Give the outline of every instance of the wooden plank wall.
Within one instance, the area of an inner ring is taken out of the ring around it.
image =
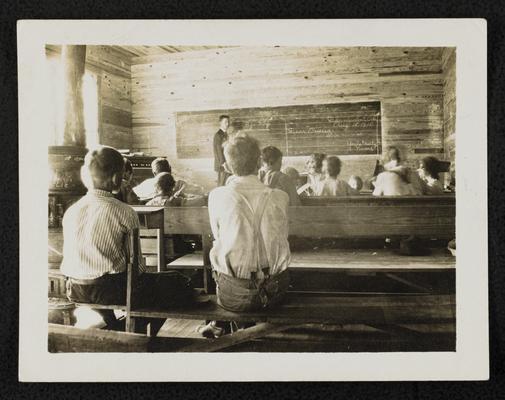
[[[96,77],[98,88],[98,110],[99,118],[98,125],[99,143],[119,148],[130,148],[132,143],[131,85],[131,54],[118,48],[107,46],[87,46],[86,53],[86,70]],[[48,58],[58,57],[61,53],[61,46],[55,45],[46,45],[46,54]]]
[[[455,171],[455,147],[456,125],[456,48],[445,48],[442,55],[442,60],[445,80],[444,81],[444,101],[443,105],[444,111],[444,119],[443,123],[445,159],[451,161],[451,172]]]
[[[347,48],[249,47],[237,47],[132,58],[132,109],[133,149],[157,155],[165,155],[172,161],[176,173],[206,187],[214,186],[215,177],[212,168],[212,160],[177,160],[174,112],[218,109],[366,101],[382,101],[382,146],[397,144],[411,163],[430,152],[443,152],[443,113],[444,77],[442,69],[442,48],[398,48],[360,47]],[[345,156],[342,177],[355,173],[365,177],[373,171],[374,156]],[[284,163],[303,169],[305,158],[286,159]]]

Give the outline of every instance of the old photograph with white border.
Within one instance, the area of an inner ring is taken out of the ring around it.
[[[19,376],[22,381],[335,381],[386,380],[481,380],[489,377],[487,274],[487,110],[486,21],[477,19],[368,20],[59,20],[18,21],[19,152],[20,164],[20,285]]]

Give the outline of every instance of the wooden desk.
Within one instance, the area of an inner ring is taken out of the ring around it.
[[[362,192],[358,195],[352,196],[320,196],[300,197],[302,206],[313,206],[338,205],[346,207],[347,205],[378,207],[397,206],[415,205],[419,206],[428,205],[445,206],[450,205],[455,206],[455,197],[454,193],[446,193],[439,195],[429,195],[415,196],[411,195],[405,196],[373,196],[371,192]]]
[[[449,240],[455,237],[455,196],[413,196],[393,197],[353,196],[344,198],[332,198],[330,204],[322,204],[308,206],[290,207],[288,211],[289,225],[289,234],[304,237],[361,238],[374,238],[397,237],[414,235],[420,237],[445,239]],[[208,211],[207,207],[168,207],[165,213],[165,232],[173,234],[194,234],[205,235],[211,233]],[[330,199],[315,200],[315,202],[330,201]]]
[[[139,218],[141,229],[155,229],[157,238],[157,271],[160,272],[164,269],[165,265],[164,233],[164,207],[152,206],[131,206],[136,212]]]

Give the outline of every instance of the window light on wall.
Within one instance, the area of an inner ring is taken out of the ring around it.
[[[63,66],[60,57],[47,59],[47,75],[48,75],[46,92],[49,98],[46,107],[48,107],[47,114],[49,117],[49,124],[48,128],[49,134],[49,145],[57,145],[63,143],[64,117],[64,105]],[[86,71],[83,77],[82,87],[83,99],[85,135],[86,137],[86,147],[89,148],[100,144],[99,135],[99,114],[98,105],[99,101],[98,94],[98,84],[96,76],[91,71]]]

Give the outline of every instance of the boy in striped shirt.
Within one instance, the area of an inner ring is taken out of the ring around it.
[[[67,278],[67,296],[72,301],[82,303],[109,304],[125,304],[126,296],[126,267],[128,260],[129,235],[140,226],[138,216],[132,208],[114,197],[114,193],[120,189],[123,174],[124,162],[121,154],[111,147],[102,146],[87,153],[82,171],[82,178],[89,192],[67,210],[63,219],[63,228],[64,244],[61,271]],[[134,288],[135,298],[138,302],[135,306],[162,305],[173,292],[174,282],[170,282],[160,274],[141,273],[138,279],[138,286]],[[112,310],[97,310],[108,325],[113,326],[116,319]],[[145,269],[139,242],[139,270],[144,273]],[[156,321],[161,323],[158,330],[164,321]]]

